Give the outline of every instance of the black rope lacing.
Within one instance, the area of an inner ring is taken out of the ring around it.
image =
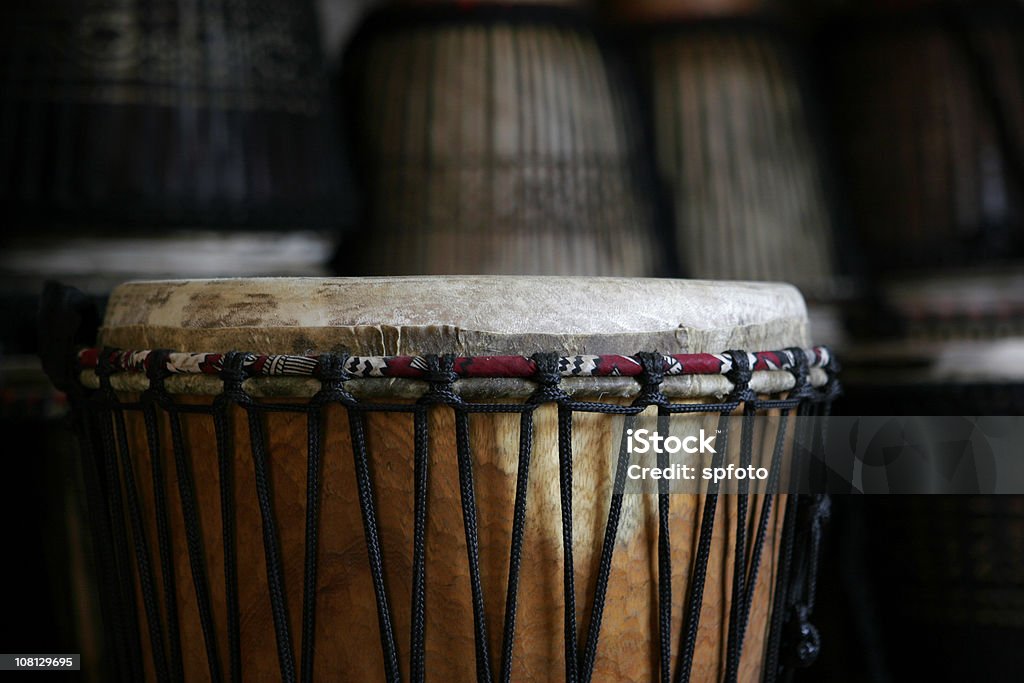
[[[111,349],[104,348],[96,372],[100,385],[99,391],[94,395],[91,407],[96,409],[96,417],[101,445],[101,456],[112,541],[112,554],[117,600],[114,629],[121,658],[125,664],[122,670],[133,676],[142,677],[141,644],[138,631],[134,597],[131,593],[134,584],[127,549],[128,541],[122,497],[122,489],[116,465],[117,452],[114,442],[112,421],[113,415],[119,408],[119,402],[110,380],[114,372],[110,358]]]
[[[400,681],[399,655],[387,586],[366,428],[367,412],[405,412],[413,416],[413,525],[410,655],[410,679],[426,680],[428,482],[431,475],[430,414],[436,408],[454,411],[456,454],[472,601],[477,680],[494,680],[481,573],[477,506],[469,415],[476,413],[520,413],[518,458],[498,680],[514,680],[515,631],[536,409],[550,403],[557,408],[564,605],[565,679],[580,683],[593,679],[630,458],[626,437],[642,412],[656,407],[659,432],[668,433],[672,414],[718,413],[718,439],[711,466],[720,467],[729,448],[730,417],[741,410],[740,466],[753,462],[753,414],[776,409],[779,416],[765,493],[778,493],[787,441],[787,419],[793,410],[799,415],[825,414],[839,390],[834,363],[824,368],[828,379],[821,389],[812,386],[805,352],[788,348],[793,388],[781,396],[761,398],[750,388],[752,373],[749,353],[729,351],[731,392],[717,403],[672,403],[663,391],[667,360],[657,352],[636,354],[642,368],[637,397],[629,404],[575,400],[562,387],[557,354],[534,354],[536,389],[524,403],[467,403],[458,391],[453,356],[424,356],[427,389],[414,404],[358,401],[348,390],[347,354],[320,355],[314,375],[321,387],[306,404],[257,401],[246,391],[248,353],[225,353],[219,375],[224,388],[208,407],[176,403],[165,385],[170,373],[166,351],[152,351],[147,362],[149,385],[137,402],[121,401],[111,385],[112,350],[102,352],[97,370],[100,388],[82,405],[91,418],[80,423],[83,442],[99,440],[96,456],[103,493],[91,496],[104,513],[98,532],[112,540],[101,548],[101,561],[113,578],[104,580],[105,612],[112,624],[119,667],[129,681],[143,672],[137,617],[144,614],[157,680],[182,681],[183,661],[164,464],[165,432],[169,434],[191,572],[211,680],[241,681],[243,670],[239,600],[232,412],[241,409],[246,413],[262,527],[268,591],[282,681],[315,681],[318,556],[326,411],[334,404],[347,411],[357,490],[377,611],[385,675],[387,681]],[[817,632],[807,619],[814,605],[816,561],[828,500],[787,498],[765,660],[765,680],[772,681],[786,667],[804,664],[817,651]],[[578,623],[573,542],[573,415],[579,411],[623,416],[624,423],[587,625]],[[299,668],[293,648],[277,523],[270,483],[265,414],[291,412],[307,415],[306,511]],[[673,673],[671,511],[669,481],[658,481],[657,605],[659,682],[691,680],[720,485],[709,481],[703,501],[698,540],[685,597],[680,645]],[[182,414],[211,416],[217,447],[227,629],[227,673],[220,666],[199,516]],[[773,508],[773,495],[760,496],[760,507],[748,512],[749,483],[738,484],[733,581],[725,661],[727,681],[736,681]],[[157,589],[125,419],[131,410],[142,414],[150,465],[161,593]],[[135,608],[134,581],[138,582],[142,610]],[[657,454],[658,467],[669,466],[667,452]],[[820,444],[823,434],[798,435]]]
[[[250,401],[242,386],[246,376],[243,366],[245,354],[238,352],[230,352],[225,355],[219,376],[223,384],[223,391],[213,402],[213,416],[218,463],[224,566],[225,594],[228,634],[229,679],[234,683],[240,683],[242,676],[242,666],[236,535],[234,474],[232,423],[229,411],[232,405],[243,405]]]

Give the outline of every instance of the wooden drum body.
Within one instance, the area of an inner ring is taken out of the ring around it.
[[[547,278],[404,278],[186,281],[129,283],[114,290],[99,337],[105,348],[81,353],[83,393],[77,399],[93,480],[95,522],[111,540],[102,554],[106,615],[119,634],[124,678],[134,680],[393,680],[656,680],[660,666],[689,671],[693,680],[761,680],[763,670],[777,668],[788,561],[777,552],[795,520],[791,495],[661,494],[621,493],[624,430],[631,420],[656,420],[655,395],[711,421],[744,409],[787,411],[825,400],[827,352],[804,350],[806,310],[791,286],[693,281]],[[757,396],[787,396],[787,408],[757,404]],[[726,351],[737,348],[788,350],[753,354]]]

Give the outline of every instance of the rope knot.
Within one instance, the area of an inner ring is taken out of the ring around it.
[[[455,355],[450,353],[441,355],[435,354],[426,355],[422,357],[425,363],[426,367],[424,379],[434,386],[441,386],[450,385],[458,380],[458,376],[454,369]]]
[[[337,354],[323,354],[319,356],[317,365],[314,371],[314,376],[321,381],[324,388],[340,388],[341,384],[351,379],[351,374],[347,371],[346,367],[349,357],[347,353],[342,352]]]
[[[168,349],[156,349],[150,351],[146,359],[145,369],[147,378],[149,379],[152,387],[162,387],[164,380],[173,374],[169,368],[169,362],[171,351]]]
[[[642,374],[640,379],[641,387],[640,393],[634,402],[634,405],[666,405],[668,400],[661,390],[661,386],[664,380],[666,369],[666,362],[663,354],[656,352],[639,352],[634,356],[641,366]]]
[[[104,347],[98,356],[95,373],[100,380],[101,385],[109,385],[109,379],[117,370],[114,365],[114,359],[117,354],[117,350],[111,347]]]
[[[730,350],[726,352],[732,360],[731,369],[725,374],[734,387],[729,398],[734,401],[740,401],[744,402],[756,400],[756,394],[750,389],[749,384],[753,373],[748,352],[741,350]]]
[[[529,402],[536,403],[555,402],[567,399],[568,395],[559,387],[562,379],[559,363],[559,355],[555,353],[534,353],[531,358],[535,365],[535,370],[532,380],[539,385],[537,389],[531,397]]]
[[[810,608],[804,604],[795,604],[793,608],[793,612],[787,625],[788,660],[790,665],[797,668],[805,668],[814,663],[820,652],[821,644],[820,633],[814,624],[810,622]]]
[[[462,399],[453,388],[454,382],[458,380],[458,376],[454,369],[455,355],[450,353],[441,355],[435,354],[430,354],[421,357],[425,365],[424,378],[429,384],[429,389],[420,400],[425,403],[458,405],[462,403]]]
[[[804,350],[799,347],[791,347],[786,350],[793,357],[793,363],[788,370],[794,379],[794,386],[790,395],[791,398],[807,398],[813,396],[813,388],[810,383],[809,376],[809,365],[807,356]]]
[[[224,383],[224,394],[234,396],[240,396],[245,394],[243,387],[243,382],[248,378],[249,374],[247,369],[244,364],[247,357],[247,353],[232,351],[223,355],[222,367],[218,375]]]
[[[838,380],[839,364],[835,357],[827,347],[820,347],[820,353],[825,355],[825,361],[822,367],[826,374],[827,380],[825,385],[822,389],[822,400],[828,402],[832,402],[842,394],[842,388]]]

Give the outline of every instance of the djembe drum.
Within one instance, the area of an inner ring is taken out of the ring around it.
[[[127,283],[113,292],[98,340],[104,347],[77,353],[71,385],[91,477],[93,522],[108,543],[102,547],[105,605],[122,650],[125,678],[215,680],[623,680],[762,680],[779,672],[781,643],[813,652],[815,632],[806,624],[807,582],[795,495],[727,494],[714,483],[692,494],[626,492],[626,425],[644,415],[708,415],[720,429],[719,451],[755,458],[747,429],[731,438],[724,418],[734,413],[792,415],[826,407],[836,387],[826,349],[806,349],[804,303],[794,288],[785,285],[663,280],[465,277],[461,278],[259,279]],[[773,467],[792,443],[781,428],[764,443]],[[734,348],[786,350],[751,353]]]
[[[341,92],[348,107],[350,136],[363,203],[363,221],[339,251],[338,272],[348,275],[511,274],[644,276],[671,274],[672,249],[662,248],[653,174],[637,108],[621,69],[596,36],[578,1],[483,3],[435,2],[382,8],[367,17],[345,52]],[[344,257],[358,251],[359,260]]]

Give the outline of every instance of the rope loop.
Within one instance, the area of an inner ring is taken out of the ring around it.
[[[537,389],[529,399],[529,403],[538,404],[549,402],[561,402],[569,400],[569,396],[560,386],[562,377],[559,365],[559,355],[555,353],[536,353],[531,356],[536,368],[532,380],[539,385]]]
[[[236,351],[225,353],[222,362],[222,368],[218,374],[224,384],[223,396],[227,399],[242,404],[251,402],[251,398],[243,387],[243,382],[250,377],[245,364],[248,354]]]
[[[147,402],[154,402],[162,406],[167,407],[171,405],[173,401],[165,386],[165,380],[174,374],[169,368],[170,349],[154,349],[147,355],[145,363],[145,372],[149,382],[149,387],[142,395],[142,401]]]
[[[163,389],[164,380],[173,374],[168,367],[171,349],[155,349],[150,351],[146,358],[145,369],[146,375],[150,382],[151,388],[158,389]]]
[[[749,386],[752,375],[752,368],[749,354],[743,350],[730,350],[725,352],[732,360],[731,366],[726,375],[734,387],[729,396],[730,401],[750,402],[756,401],[757,397],[755,393]]]
[[[640,352],[634,356],[642,367],[642,374],[638,381],[642,384],[640,393],[633,402],[633,406],[647,406],[651,405],[664,406],[669,405],[669,401],[661,389],[667,367],[664,355],[656,352]]]
[[[803,349],[798,347],[790,347],[785,350],[792,356],[793,364],[787,369],[794,379],[794,386],[789,394],[789,398],[811,398],[816,394],[810,382],[809,364],[807,356]]]
[[[314,375],[322,384],[325,390],[340,389],[343,383],[352,378],[346,367],[349,359],[349,354],[345,352],[323,354],[319,356]]]
[[[97,358],[97,364],[95,368],[95,373],[99,379],[101,385],[105,388],[109,386],[109,378],[117,371],[114,365],[113,359],[117,352],[117,350],[111,347],[103,347]]]
[[[334,401],[350,407],[355,407],[357,403],[356,399],[345,389],[344,384],[352,377],[347,368],[350,355],[346,352],[337,353],[321,354],[318,358],[316,367],[313,372],[313,376],[321,382],[321,388],[313,398],[313,402],[319,405]]]
[[[838,378],[840,367],[838,361],[828,348],[822,348],[821,352],[827,355],[827,359],[822,367],[826,374],[827,379],[826,383],[819,391],[820,397],[817,399],[822,402],[826,402],[830,403],[842,395],[842,388]]]
[[[425,365],[424,379],[429,383],[429,390],[419,399],[422,404],[443,404],[457,406],[463,403],[461,396],[454,389],[454,383],[458,380],[458,376],[454,369],[455,355],[449,353],[444,355],[432,354],[426,355],[421,357]]]

